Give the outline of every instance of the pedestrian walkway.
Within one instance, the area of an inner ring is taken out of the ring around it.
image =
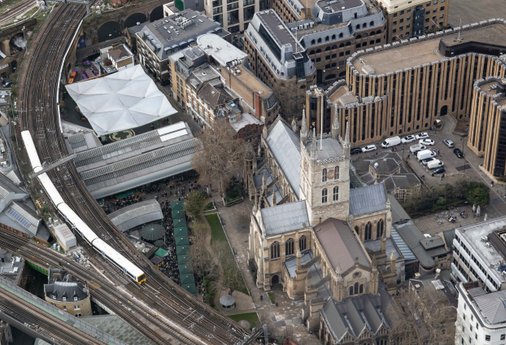
[[[216,205],[221,218],[231,246],[234,250],[236,260],[242,273],[245,283],[249,290],[252,299],[261,322],[267,324],[269,332],[274,336],[281,338],[289,336],[299,344],[308,345],[316,345],[321,343],[316,336],[309,333],[302,323],[302,314],[303,300],[295,301],[290,300],[284,292],[279,288],[272,291],[273,299],[275,303],[272,303],[266,292],[256,287],[252,273],[249,269],[248,256],[248,246],[249,228],[252,204],[247,200],[231,207],[225,207],[221,204]]]

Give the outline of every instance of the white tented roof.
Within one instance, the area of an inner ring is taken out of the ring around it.
[[[176,111],[150,77],[144,71],[140,65],[137,65],[101,78],[66,85],[67,90],[95,131],[99,136],[137,127],[147,124],[176,113]]]

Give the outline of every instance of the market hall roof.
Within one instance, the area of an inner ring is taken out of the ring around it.
[[[144,71],[141,65],[137,65],[103,77],[66,85],[66,89],[79,108],[82,114],[87,118],[95,132],[100,136],[145,125],[174,114],[177,112],[165,96],[158,88],[154,82]]]

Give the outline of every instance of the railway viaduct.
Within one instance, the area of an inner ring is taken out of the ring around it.
[[[163,17],[163,4],[168,2],[165,0],[146,0],[142,1],[131,2],[121,8],[109,12],[105,12],[98,15],[94,14],[86,18],[83,28],[83,34],[86,40],[87,46],[115,38],[121,36],[124,30],[128,28],[147,21],[154,21]]]

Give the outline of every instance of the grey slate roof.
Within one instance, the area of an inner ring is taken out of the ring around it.
[[[383,182],[378,184],[368,185],[368,186],[350,189],[350,196],[349,200],[350,210],[350,214],[354,216],[376,212],[386,209],[387,195]]]
[[[0,174],[0,212],[4,211],[4,209],[8,207],[14,200],[23,200],[27,198],[28,194],[15,185],[8,177],[3,174]]]
[[[361,245],[356,235],[345,221],[330,218],[314,227],[314,231],[316,236],[328,258],[332,267],[336,273],[341,274],[346,272],[354,267],[355,263],[367,268],[371,266],[370,260],[365,250]]]
[[[120,230],[124,232],[143,224],[163,219],[163,213],[159,202],[155,199],[150,199],[133,204],[122,208],[108,215],[113,224]]]
[[[24,229],[32,235],[36,234],[40,224],[41,220],[35,211],[27,206],[21,203],[13,202],[4,210],[4,214],[13,221],[17,223]]]
[[[65,298],[69,302],[74,300],[83,300],[89,296],[85,287],[81,282],[63,282],[60,281],[44,285],[44,289],[45,295],[51,299],[61,301]]]
[[[286,269],[287,270],[290,277],[292,278],[296,277],[297,260],[298,259],[294,256],[287,259],[284,264]],[[302,265],[307,264],[312,258],[312,252],[308,251],[304,253],[303,254],[300,261]]]
[[[261,215],[266,235],[276,235],[305,228],[305,227],[309,226],[309,221],[305,201],[300,201],[291,203],[283,204],[272,207],[260,209]]]
[[[375,334],[384,327],[389,327],[389,324],[384,315],[382,308],[381,299],[379,295],[361,295],[354,297],[349,297],[339,302],[329,299],[322,309],[321,314],[331,333],[334,337],[337,343],[347,335],[349,335],[353,338],[358,338],[365,330]]]
[[[299,138],[297,136],[287,124],[280,118],[278,118],[269,133],[266,140],[270,150],[287,179],[296,195],[300,196],[300,164],[301,158]]]
[[[475,302],[478,310],[483,318],[488,324],[493,325],[504,323],[506,323],[506,303],[503,301],[506,301],[506,291],[504,290],[499,291],[491,293],[486,293],[483,289],[479,288],[474,290],[473,297]],[[482,294],[477,293],[478,289],[481,290]]]

